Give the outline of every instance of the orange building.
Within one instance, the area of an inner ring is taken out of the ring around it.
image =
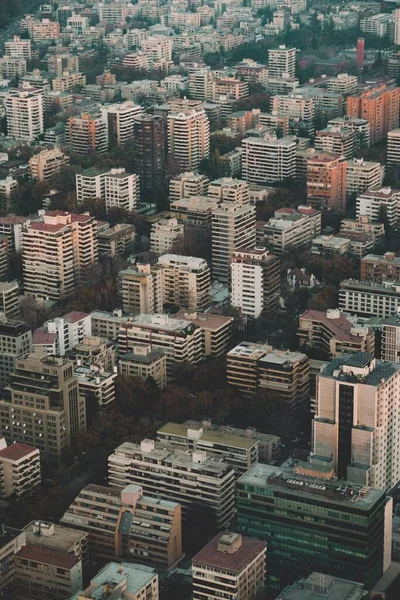
[[[345,210],[346,204],[346,177],[347,161],[338,155],[325,152],[321,152],[312,156],[307,159],[307,198],[308,204],[317,208],[327,208],[337,210]]]
[[[386,78],[379,81],[373,84],[367,84],[366,88],[358,94],[347,97],[347,116],[349,116],[366,119],[370,125],[370,140],[372,145],[385,138],[388,132],[398,127],[399,119],[400,88],[396,85],[395,80]]]

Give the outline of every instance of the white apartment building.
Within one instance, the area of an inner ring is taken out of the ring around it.
[[[163,286],[164,286],[162,269],[156,265],[144,264],[138,263],[134,268],[129,268],[119,272],[117,282],[118,292],[120,303],[125,313],[142,314],[163,313],[163,298],[164,300]]]
[[[378,162],[364,161],[361,157],[360,159],[354,158],[354,159],[347,161],[346,178],[347,194],[351,194],[354,193],[359,194],[371,189],[378,188],[382,185],[384,174],[384,167]]]
[[[393,11],[394,17],[394,44],[398,46],[399,44],[400,46],[400,9],[397,9]]]
[[[314,145],[317,152],[326,152],[335,154],[339,156],[343,156],[347,159],[353,158],[355,151],[355,134],[353,130],[349,128],[336,125],[329,125],[324,129],[317,131],[315,136]]]
[[[256,222],[255,207],[248,204],[224,202],[212,213],[212,263],[213,279],[227,283],[230,279],[230,266],[232,257],[235,250],[244,247],[249,249],[255,247],[256,241]]]
[[[30,158],[29,163],[31,178],[42,182],[51,180],[54,175],[58,173],[69,164],[69,157],[65,155],[62,151],[56,148],[48,150],[43,150],[37,154],[35,154]]]
[[[4,499],[14,495],[18,498],[22,498],[32,494],[41,483],[40,464],[40,453],[38,449],[22,443],[16,442],[8,446],[4,438],[0,438],[0,498]]]
[[[273,183],[294,177],[296,168],[296,138],[293,136],[289,136],[278,139],[276,135],[267,133],[263,138],[255,137],[250,137],[242,139],[242,176],[248,183],[259,184]]]
[[[14,318],[18,316],[20,312],[19,303],[19,285],[15,280],[14,282],[0,282],[0,311],[7,319]]]
[[[398,314],[397,314],[385,320],[382,325],[382,331],[381,354],[382,360],[400,363],[400,319]]]
[[[208,188],[208,197],[214,198],[220,202],[238,202],[241,204],[249,204],[249,185],[247,181],[236,179],[229,177],[224,177],[222,178],[211,181]]]
[[[358,77],[355,75],[350,75],[347,73],[340,73],[335,77],[331,77],[327,78],[326,82],[326,86],[328,90],[344,95],[348,95],[356,91],[358,87]]]
[[[307,127],[310,134],[314,134],[315,105],[315,101],[313,98],[305,97],[303,95],[293,92],[286,95],[276,95],[271,97],[271,111],[283,116],[287,116],[295,122],[301,122]]]
[[[119,374],[127,379],[138,377],[145,381],[150,377],[154,380],[160,389],[164,389],[167,384],[166,354],[162,351],[153,349],[150,344],[139,344],[131,348],[130,352],[123,354],[119,356],[118,369]]]
[[[195,311],[206,307],[210,300],[210,293],[211,279],[210,268],[208,264],[204,259],[171,254],[164,254],[158,258],[158,265],[160,265],[162,271],[163,287],[163,299],[164,305],[171,305]]]
[[[324,367],[317,379],[316,413],[313,424],[312,454],[323,457],[326,462],[332,465],[339,479],[375,488],[390,490],[400,480],[400,464],[397,454],[400,435],[400,365],[375,359],[371,353],[356,353],[336,358]]]
[[[7,127],[8,135],[18,140],[29,142],[34,140],[42,134],[44,130],[43,123],[43,96],[41,90],[32,88],[28,85],[20,89],[10,89],[5,96],[5,105],[7,120]]]
[[[379,283],[372,281],[361,281],[348,279],[341,282],[339,292],[339,307],[343,312],[347,312],[351,314],[356,314],[363,317],[370,317],[389,318],[399,312],[400,308],[400,286],[398,282],[386,281]]]
[[[112,147],[115,145],[122,145],[133,138],[134,134],[134,121],[136,116],[144,114],[143,107],[140,106],[131,101],[126,101],[121,103],[106,105],[101,107],[101,113],[103,121],[107,124],[108,132],[109,146]]]
[[[54,40],[60,38],[60,26],[59,22],[51,21],[48,19],[37,20],[33,20],[31,24],[31,38],[34,42],[46,40]]]
[[[109,171],[90,168],[76,174],[76,188],[77,202],[78,206],[83,204],[88,200],[105,199],[105,178]]]
[[[116,562],[112,562],[105,565],[91,580],[89,586],[77,593],[72,600],[97,600],[103,596],[105,600],[104,593],[108,594],[105,589],[109,590],[111,596],[117,593],[120,600],[159,600],[158,585],[158,575],[156,571],[150,567],[143,565],[129,562],[122,565]]]
[[[125,168],[113,168],[110,172],[105,175],[105,188],[104,195],[106,207],[106,211],[108,211],[112,208],[122,208],[129,212],[135,211],[140,200],[140,189],[139,176],[136,174],[130,174],[125,172]]]
[[[358,196],[356,202],[356,219],[364,215],[368,216],[371,220],[378,221],[380,220],[380,210],[381,206],[385,208],[387,220],[393,228],[397,228],[399,222],[400,210],[400,190],[392,190],[388,185],[388,187],[368,189]]]
[[[92,334],[91,315],[77,311],[73,311],[63,316],[45,322],[40,328],[33,330],[32,343],[34,352],[43,354],[63,356],[68,352],[75,348],[78,344],[82,343],[84,339]]]
[[[354,132],[355,136],[354,141],[354,145],[355,149],[366,148],[370,147],[370,124],[367,120],[352,116],[346,116],[338,117],[328,120],[328,126],[335,126],[344,127],[350,129]]]
[[[286,208],[276,210],[273,217],[265,224],[263,233],[265,242],[272,250],[276,254],[281,254],[287,250],[307,245],[309,245],[313,239],[321,234],[321,212],[307,206],[298,206],[297,210]]]
[[[394,167],[400,164],[400,128],[388,132],[387,145],[387,167]],[[399,19],[400,17],[400,8],[399,11]]]
[[[210,134],[209,121],[205,112],[200,103],[196,106],[188,108],[185,104],[183,100],[176,112],[171,112],[168,116],[168,151],[178,163],[183,170],[196,170],[199,166],[201,160],[209,157],[210,143]]]
[[[189,93],[192,98],[205,101],[211,99],[213,95],[213,83],[214,77],[212,72],[208,69],[200,69],[202,70],[197,70],[189,74]]]
[[[4,179],[0,180],[0,203],[1,207],[9,212],[11,205],[11,200],[12,196],[19,186],[18,181],[11,176],[8,176]]]
[[[111,2],[107,3],[99,2],[98,7],[99,17],[100,23],[106,23],[121,26],[126,25],[127,17],[133,16],[138,12],[139,8],[138,6],[127,2],[122,1],[120,2]]]
[[[217,598],[222,592],[227,599],[249,600],[257,597],[258,591],[264,587],[266,575],[266,560],[267,542],[244,536],[240,533],[225,531],[220,533],[215,537],[192,558],[193,582],[193,600],[200,600]]]
[[[22,39],[18,36],[14,36],[12,40],[5,41],[4,46],[4,52],[5,56],[9,56],[15,58],[31,59],[31,39]]]
[[[146,494],[181,503],[182,509],[182,517],[188,519],[195,509],[196,505],[200,505],[211,512],[219,529],[227,525],[234,516],[235,508],[234,502],[235,478],[234,469],[224,461],[222,457],[209,457],[204,450],[190,451],[145,438],[140,444],[126,442],[120,445],[109,458],[108,463],[109,482],[112,487],[122,488],[130,484],[140,485]]]
[[[193,196],[205,196],[208,194],[209,180],[207,176],[205,175],[192,172],[185,172],[172,178],[171,179],[169,185],[169,198],[171,204],[176,201]]]
[[[165,254],[170,252],[175,242],[184,236],[184,225],[174,218],[170,219],[161,219],[152,225],[150,236],[150,247],[151,251],[158,255]]]
[[[275,77],[279,78],[286,74],[291,77],[295,77],[296,65],[296,48],[288,48],[284,45],[280,45],[278,49],[268,49],[268,61],[269,77]]]
[[[67,31],[72,30],[76,35],[81,35],[85,33],[89,26],[89,20],[86,16],[78,14],[74,14],[67,19]]]
[[[26,59],[22,58],[18,58],[6,56],[0,58],[0,75],[2,79],[12,79],[15,77],[21,77],[26,74],[27,68],[26,63]]]
[[[173,43],[171,38],[160,35],[155,36],[149,36],[141,42],[141,49],[145,54],[148,58],[150,66],[159,61],[168,61],[168,62],[172,60],[172,53]]]

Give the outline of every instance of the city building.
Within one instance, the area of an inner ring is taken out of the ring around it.
[[[90,557],[102,561],[115,559],[132,561],[137,560],[159,567],[168,568],[177,564],[182,557],[181,543],[181,507],[177,503],[145,495],[142,486],[130,484],[123,485],[118,489],[88,484],[78,495],[62,517],[61,523],[89,534]]]
[[[238,79],[234,77],[215,78],[212,84],[213,94],[212,98],[217,100],[221,95],[225,96],[229,99],[233,99],[237,101],[249,95],[249,84],[242,80]]]
[[[242,140],[242,178],[249,183],[256,184],[262,184],[280,182],[294,177],[296,166],[296,142],[294,136],[289,136],[278,139],[276,135],[268,132],[262,137],[247,137]]]
[[[195,99],[204,101],[213,98],[213,73],[208,69],[200,69],[189,73],[189,89],[190,97]]]
[[[161,255],[170,252],[177,241],[184,236],[184,225],[178,222],[177,218],[173,218],[169,219],[160,219],[152,225],[150,236],[150,247],[151,251],[158,255]]]
[[[44,132],[43,117],[43,99],[42,90],[31,88],[28,84],[20,89],[11,89],[7,92],[4,103],[6,112],[7,122],[7,129],[8,135],[13,137],[17,140],[25,142],[30,142],[36,139]]]
[[[181,319],[191,323],[200,328],[202,335],[202,351],[204,356],[212,356],[216,357],[226,354],[232,335],[233,317],[215,314],[208,312],[203,313],[199,312],[189,313],[184,310],[174,314],[176,319]]]
[[[370,141],[372,145],[378,142],[382,139],[386,138],[388,132],[398,127],[399,119],[399,110],[400,88],[397,87],[396,81],[388,78],[379,81],[367,82],[364,88],[357,94],[352,95],[347,97],[347,115],[359,118],[365,118],[370,124]]]
[[[120,353],[130,352],[135,345],[142,343],[151,344],[154,349],[161,350],[166,354],[167,364],[167,375],[171,378],[176,365],[188,362],[194,364],[198,364],[203,356],[203,337],[202,330],[196,324],[164,314],[141,314],[133,317],[128,321],[120,320],[118,331],[118,342]]]
[[[112,227],[106,222],[101,223],[101,226],[98,221],[97,231],[98,249],[99,256],[107,256],[111,257],[122,256],[126,256],[133,251],[134,244],[136,237],[135,226],[125,223],[118,223]]]
[[[133,129],[134,135],[134,158],[135,170],[139,176],[140,180],[141,189],[144,194],[152,194],[161,188],[164,181],[165,171],[165,126],[163,118],[157,115],[149,115],[145,114],[135,118]]]
[[[322,353],[325,358],[333,359],[343,354],[349,354],[357,352],[369,352],[374,353],[375,349],[375,332],[373,328],[359,324],[355,318],[342,312],[337,309],[328,309],[327,311],[307,310],[299,316],[299,327],[297,333],[299,344],[302,349],[312,349]]]
[[[51,180],[53,176],[57,174],[69,164],[69,157],[64,154],[61,150],[55,148],[50,150],[44,150],[37,154],[35,154],[30,158],[29,163],[31,178],[42,182]]]
[[[245,59],[238,63],[235,68],[237,76],[241,78],[243,81],[247,81],[249,83],[260,83],[265,89],[268,83],[269,71],[268,67],[264,64],[258,63],[251,59]]]
[[[85,407],[84,402],[79,396],[77,379],[73,374],[73,366],[71,362],[59,357],[40,357],[33,354],[26,358],[17,359],[14,371],[11,376],[9,387],[11,394],[11,399],[5,398],[0,400],[0,431],[9,444],[18,441],[27,444],[39,449],[42,456],[49,460],[60,462],[65,454],[70,448],[73,435],[86,429]]]
[[[281,78],[285,75],[289,75],[291,77],[295,77],[296,63],[296,48],[287,48],[283,45],[280,45],[279,48],[268,50],[268,64],[269,78],[273,77]]]
[[[375,221],[372,221],[372,219],[366,215],[361,215],[358,219],[354,219],[346,218],[342,220],[339,233],[341,234],[351,232],[362,233],[366,233],[371,234],[374,238],[376,244],[382,240],[385,235],[384,223]]]
[[[32,351],[32,332],[23,320],[6,320],[0,324],[0,386],[5,388],[9,383],[11,374],[14,372],[18,358],[24,356]]]
[[[399,478],[399,466],[396,456],[396,450],[399,433],[398,405],[399,399],[396,391],[400,376],[400,364],[376,359],[372,353],[360,353],[345,355],[334,359],[322,369],[317,380],[316,412],[313,423],[312,454],[330,466],[337,475],[339,480],[343,479],[362,485],[389,490],[395,485]]]
[[[200,101],[195,101],[183,100],[179,101],[175,100],[167,119],[168,135],[168,152],[177,163],[182,170],[194,170],[198,169],[200,162],[209,156],[210,142],[210,134],[209,121]]]
[[[105,600],[112,599],[113,595],[118,594],[121,600],[159,600],[158,587],[158,577],[157,573],[153,568],[143,565],[129,562],[122,565],[118,563],[112,562],[105,565],[91,580],[89,586],[78,592],[68,600],[97,600],[102,597]]]
[[[185,172],[170,179],[169,188],[169,195],[171,206],[174,202],[194,196],[207,196],[209,184],[209,181],[208,177],[202,174],[198,174],[193,172]]]
[[[255,213],[255,207],[237,202],[223,202],[212,214],[212,262],[213,278],[219,281],[229,281],[230,277],[230,267],[231,261],[234,251],[240,248],[246,248],[250,249],[254,247],[256,242]]]
[[[17,191],[19,186],[18,181],[11,176],[8,176],[4,179],[0,179],[0,206],[3,210],[8,212],[10,211],[14,193]]]
[[[384,320],[382,326],[381,356],[383,360],[390,362],[400,362],[400,322],[399,315],[397,314]]]
[[[333,474],[333,469],[324,469],[324,465],[299,462],[294,469],[258,464],[254,466],[237,481],[237,508],[238,530],[244,534],[268,540],[268,584],[280,589],[314,568],[329,575],[343,577],[365,584],[368,590],[390,566],[391,524],[392,499],[387,498],[385,491],[330,478]],[[327,514],[335,516],[328,520]]]
[[[26,66],[26,60],[23,58],[15,58],[7,56],[3,56],[0,60],[0,75],[3,80],[6,79],[20,78],[26,74],[27,67]]]
[[[181,505],[183,519],[198,518],[199,508],[213,518],[215,528],[221,529],[229,524],[235,512],[234,500],[235,474],[231,466],[219,456],[209,457],[205,451],[196,450],[192,451],[146,439],[139,444],[126,442],[120,445],[109,458],[109,482],[113,487],[122,488],[132,483],[143,488],[144,492],[158,498],[168,499]]]
[[[368,190],[376,189],[381,187],[384,175],[384,167],[378,162],[364,161],[362,158],[358,159],[354,158],[354,159],[347,161],[347,178],[346,176],[347,194],[349,195],[354,193],[359,194],[363,193]]]
[[[368,596],[368,591],[364,590],[362,584],[352,581],[328,575],[324,573],[314,572],[306,578],[304,576],[292,585],[286,587],[274,600],[320,600],[321,596],[329,600],[345,600],[349,598],[353,600],[366,600]]]
[[[207,598],[218,597],[222,592],[226,598],[241,600],[250,600],[255,597],[264,586],[266,575],[266,559],[267,543],[263,541],[241,535],[243,534],[226,531],[218,534],[192,558],[193,584],[193,600],[203,600]]]
[[[148,264],[137,263],[135,267],[126,269],[119,272],[117,282],[118,294],[121,305],[125,313],[142,314],[147,314],[162,313],[164,304],[164,285],[163,270],[160,266]]]
[[[19,304],[19,286],[17,282],[0,282],[0,313],[8,319],[17,317],[20,313]]]
[[[90,314],[77,311],[73,311],[63,316],[55,318],[46,322],[40,327],[33,331],[33,346],[35,354],[54,354],[58,356],[64,356],[82,342],[84,338],[92,334],[91,316]]]
[[[14,58],[18,58],[31,59],[31,39],[22,39],[18,36],[14,36],[12,40],[4,41],[4,52],[5,56],[9,56]]]
[[[210,268],[208,264],[204,259],[173,254],[164,254],[158,258],[158,264],[161,268],[163,299],[163,305],[171,305],[192,310],[204,309],[209,303],[210,299],[210,291],[211,281]],[[156,310],[153,312],[162,312],[162,310]]]
[[[220,203],[218,199],[207,196],[190,196],[170,203],[170,212],[177,220],[187,226],[199,226],[204,228],[209,231],[211,230],[212,213],[219,207]]]
[[[385,210],[385,217],[390,225],[394,229],[398,228],[399,220],[400,190],[393,190],[389,187],[375,188],[366,190],[359,195],[356,200],[356,218],[365,215],[376,221],[380,221],[382,216],[381,213],[381,208]]]
[[[211,181],[208,187],[208,197],[213,198],[219,201],[219,203],[226,202],[237,202],[241,204],[249,204],[249,185],[246,181],[229,177],[223,177],[212,181]]]
[[[338,125],[328,125],[327,127],[316,132],[314,144],[315,148],[318,152],[329,152],[350,159],[354,157],[355,149],[355,134],[353,129]]]
[[[110,148],[123,145],[134,138],[134,127],[135,119],[143,114],[143,108],[131,101],[126,101],[121,103],[106,105],[101,107],[101,113],[103,121],[106,123],[108,131],[108,141]]]
[[[0,438],[0,498],[4,499],[14,495],[17,499],[25,497],[35,492],[40,485],[41,481],[40,464],[40,454],[38,449],[21,443],[17,442],[8,446],[5,438]]]
[[[107,170],[98,169],[94,168],[90,168],[76,174],[76,187],[77,203],[79,207],[86,202],[92,200],[103,200],[105,197],[105,177],[108,172]]]
[[[145,381],[150,377],[154,380],[159,389],[165,388],[167,384],[167,379],[166,356],[163,351],[152,348],[151,344],[138,344],[132,347],[130,352],[119,355],[118,368],[119,374],[126,379],[139,378]]]
[[[395,129],[388,132],[387,139],[387,165],[390,169],[390,167],[396,167],[400,162],[400,129]],[[400,36],[400,30],[399,33]]]
[[[296,93],[296,91],[283,96],[283,94],[272,96],[271,101],[271,111],[281,115],[289,117],[289,124],[290,132],[300,136],[307,134],[307,137],[313,137],[315,130],[314,119],[315,121],[315,100],[311,97]]]
[[[6,237],[8,241],[8,247],[11,251],[19,253],[22,247],[22,235],[24,228],[30,224],[30,220],[28,217],[18,216],[12,213],[11,213],[4,217],[0,217],[0,238]]]
[[[99,154],[105,154],[108,150],[108,126],[100,116],[96,116],[89,113],[83,113],[79,116],[74,116],[69,118],[65,125],[65,138],[66,144],[72,152],[82,155],[86,155],[92,152]]]
[[[277,350],[266,344],[257,344],[246,342],[242,342],[227,353],[227,382],[245,395],[250,396],[256,393],[258,389],[267,390],[277,395],[282,403],[282,410],[294,415],[308,399],[309,389],[309,364],[307,355],[297,352],[292,352],[285,350]]]
[[[341,117],[336,117],[328,121],[328,126],[337,126],[341,128],[350,129],[354,132],[354,149],[357,150],[370,147],[370,123],[365,119],[345,115]],[[354,76],[354,80],[358,81],[358,78]]]
[[[279,255],[288,250],[302,247],[310,244],[313,239],[321,234],[321,212],[307,206],[298,206],[297,209],[289,208],[284,208],[276,210],[273,217],[263,226],[263,234],[264,242],[271,248],[273,253]]]
[[[96,272],[98,260],[98,251],[95,219],[87,214],[75,214],[57,210],[45,213],[40,221],[34,221],[29,224],[22,233],[23,247],[22,254],[24,277],[24,289],[26,294],[45,299],[58,300],[70,296],[75,292],[76,286],[90,278]]]
[[[135,211],[140,201],[140,193],[139,176],[135,174],[126,173],[125,168],[112,168],[110,172],[105,174],[105,181],[104,196],[107,213],[111,208],[118,208],[123,209],[129,212]]]
[[[335,77],[329,77],[326,81],[326,86],[328,90],[341,94],[346,96],[356,91],[358,87],[358,77],[355,75],[350,75],[347,73],[340,73]]]
[[[259,317],[261,313],[271,314],[279,308],[280,284],[280,259],[264,248],[240,248],[234,251],[231,262],[231,302],[232,306],[239,308],[242,314],[255,318]]]
[[[350,240],[343,237],[334,236],[332,233],[327,235],[322,235],[313,239],[311,249],[311,254],[317,256],[321,256],[325,258],[331,258],[334,256],[340,256],[351,252],[351,244]]]
[[[388,282],[360,281],[352,279],[348,279],[341,282],[339,292],[339,306],[340,310],[361,316],[368,317],[374,316],[381,318],[388,318],[398,313],[400,306],[400,286],[398,282]]]
[[[20,549],[26,544],[26,538],[24,533],[22,530],[9,527],[3,524],[0,528],[0,563],[2,566],[2,576],[0,580],[0,593],[3,598],[11,597],[14,592],[15,576],[15,556]]]
[[[392,252],[387,252],[383,255],[369,254],[362,258],[361,263],[361,268],[360,272],[362,281],[373,281],[381,283],[391,281],[396,282],[400,282],[400,259]]]
[[[98,410],[110,405],[115,401],[115,380],[117,376],[117,369],[111,372],[105,371],[103,365],[93,362],[89,364],[78,364],[82,361],[78,359],[74,371],[74,375],[78,381],[78,391],[80,399],[83,400],[86,410],[87,415],[94,414]]]
[[[347,162],[342,156],[326,152],[319,152],[307,159],[307,203],[317,208],[344,211],[346,207],[346,184]]]

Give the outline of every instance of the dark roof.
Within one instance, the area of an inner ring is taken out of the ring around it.
[[[24,546],[17,554],[18,557],[46,564],[55,566],[66,569],[70,569],[76,565],[80,560],[78,557],[65,551],[42,547],[37,545],[30,546]]]
[[[245,536],[242,537],[242,545],[235,553],[231,554],[218,551],[218,545],[219,539],[226,533],[222,532],[216,536],[192,558],[192,563],[195,563],[232,571],[239,572],[249,564],[262,550],[266,548],[266,542]]]
[[[19,442],[15,442],[7,447],[0,451],[0,458],[12,460],[18,460],[27,456],[33,452],[37,451],[36,448]]]

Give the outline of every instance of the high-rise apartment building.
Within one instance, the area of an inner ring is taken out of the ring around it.
[[[355,75],[350,75],[347,73],[340,73],[335,77],[331,77],[327,78],[326,82],[326,86],[328,90],[345,95],[349,95],[351,93],[356,91],[358,86],[358,77]]]
[[[65,137],[66,143],[72,152],[82,155],[86,155],[92,152],[99,154],[105,154],[108,150],[108,126],[100,116],[91,115],[90,113],[83,113],[79,116],[70,117],[67,122],[65,128]]]
[[[288,48],[284,45],[280,45],[278,49],[268,49],[268,63],[269,77],[278,78],[282,78],[285,74],[291,77],[295,77],[296,65],[296,48]]]
[[[368,254],[361,259],[361,268],[360,272],[362,281],[372,281],[381,283],[390,281],[395,282],[400,282],[400,258],[396,256],[394,252],[387,252],[383,255]]]
[[[347,115],[365,119],[370,123],[370,139],[372,145],[387,137],[388,132],[398,127],[399,119],[400,88],[396,86],[396,81],[388,78],[381,81],[366,84],[365,89],[358,94],[347,97]]]
[[[75,214],[62,211],[50,211],[44,214],[42,221],[36,221],[27,226],[23,233],[23,250],[22,254],[24,275],[24,285],[25,293],[42,298],[49,298],[56,301],[73,294],[75,287],[95,273],[98,261],[98,252],[95,219],[87,214]]]
[[[0,282],[0,311],[6,319],[13,318],[17,317],[20,313],[19,304],[19,286],[17,282]]]
[[[249,185],[246,181],[229,177],[224,177],[211,181],[208,188],[208,197],[214,198],[220,202],[238,202],[241,204],[249,204]]]
[[[319,152],[307,158],[307,203],[316,208],[341,211],[345,211],[346,205],[346,184],[347,162],[342,156],[326,152]]]
[[[396,45],[400,45],[400,9],[397,9],[393,11],[394,17],[394,23],[395,27],[394,36],[394,44]]]
[[[392,501],[382,489],[375,489],[341,480],[331,479],[334,471],[320,464],[300,463],[293,469],[257,464],[237,481],[237,510],[238,528],[240,532],[268,541],[268,583],[270,587],[280,588],[295,581],[298,577],[316,568],[327,575],[344,577],[365,584],[368,590],[374,585],[390,565],[391,523]]]
[[[118,369],[119,374],[126,379],[139,378],[146,381],[150,376],[160,389],[164,389],[167,384],[166,356],[164,352],[160,350],[153,349],[151,344],[138,344],[132,347],[131,351],[119,356]]]
[[[140,200],[140,191],[139,176],[135,174],[126,173],[125,168],[112,168],[110,172],[105,175],[104,186],[104,196],[107,213],[111,208],[120,208],[130,212],[136,210]]]
[[[89,200],[104,200],[105,196],[105,177],[109,170],[90,168],[76,174],[76,186],[77,204],[79,206]]]
[[[67,510],[61,520],[62,524],[77,530],[86,532],[89,536],[90,557],[100,561],[117,559],[131,561],[136,559],[154,566],[168,568],[175,564],[182,558],[181,541],[181,507],[178,503],[160,499],[159,493],[153,497],[143,493],[147,489],[133,484],[122,485],[120,490],[99,485],[89,484],[81,491]]]
[[[314,144],[315,148],[318,152],[329,152],[350,159],[354,157],[355,149],[355,134],[353,129],[338,125],[329,125],[325,128],[316,132]]]
[[[296,141],[294,136],[289,136],[278,139],[275,134],[266,133],[263,137],[247,137],[242,140],[242,178],[249,183],[265,185],[267,183],[271,183],[280,182],[294,177],[296,166]]]
[[[370,124],[366,119],[350,116],[331,118],[328,122],[328,126],[337,126],[343,128],[350,129],[355,133],[354,142],[354,146],[355,150],[370,147]],[[357,77],[354,78],[358,81]]]
[[[238,79],[234,77],[215,78],[212,85],[213,87],[213,99],[218,100],[221,95],[225,96],[229,99],[233,99],[237,101],[249,95],[249,84],[242,80]]]
[[[382,326],[382,332],[381,355],[382,359],[389,362],[395,362],[400,363],[400,319],[398,314],[384,320]]]
[[[126,101],[121,103],[106,105],[101,107],[101,113],[103,121],[106,123],[108,131],[108,137],[109,147],[112,148],[123,145],[130,140],[134,138],[134,127],[135,117],[143,115],[143,108],[131,101]]]
[[[387,187],[368,189],[358,196],[356,202],[356,217],[358,218],[365,215],[376,221],[379,221],[381,216],[381,206],[385,212],[385,216],[391,227],[398,228],[400,213],[399,209],[400,203],[400,190],[395,190],[388,186]]]
[[[190,97],[195,99],[204,101],[213,98],[213,73],[208,69],[201,69],[191,72],[189,75],[189,89]]]
[[[347,171],[346,180],[347,194],[350,195],[354,193],[359,194],[375,188],[379,188],[382,184],[384,173],[384,167],[379,162],[365,161],[361,158],[360,159],[354,158],[354,159],[347,161]]]
[[[17,190],[19,186],[18,181],[11,176],[8,176],[4,179],[0,179],[0,207],[8,213],[11,209],[11,205],[13,200],[13,195]]]
[[[34,493],[37,489],[41,482],[40,467],[40,453],[38,449],[18,442],[16,442],[8,446],[5,438],[0,438],[0,498],[7,498],[15,494],[15,498],[22,498]]]
[[[233,517],[235,509],[234,504],[235,473],[232,467],[220,457],[216,456],[212,458],[204,451],[191,451],[146,439],[139,444],[126,442],[120,445],[109,458],[109,482],[113,487],[122,488],[132,483],[143,488],[144,492],[155,497],[179,503],[182,507],[182,518],[196,517],[199,506],[214,518],[214,526],[220,529],[227,525]]]
[[[238,202],[224,202],[212,213],[212,262],[213,278],[219,281],[229,282],[230,276],[230,264],[234,251],[240,248],[246,248],[250,249],[254,247],[256,243],[256,224],[255,207],[248,204],[241,204]]]
[[[29,161],[29,165],[32,179],[37,180],[42,182],[51,180],[54,175],[58,173],[69,164],[69,157],[64,154],[61,150],[55,148],[48,150],[44,150],[32,156]]]
[[[164,305],[170,305],[188,309],[191,311],[205,308],[209,304],[210,298],[211,277],[209,264],[204,259],[171,254],[164,254],[158,258],[158,264],[161,268],[162,277],[163,301]]]
[[[133,127],[134,135],[134,158],[135,172],[139,175],[140,179],[141,190],[145,194],[152,194],[161,188],[164,181],[165,171],[165,127],[163,117],[156,115],[146,115],[136,116]]]
[[[17,360],[32,351],[32,333],[29,327],[23,321],[17,320],[7,320],[0,324],[0,386],[5,388],[9,383],[11,374],[14,372]]]
[[[31,88],[28,84],[19,89],[10,89],[7,93],[5,99],[5,107],[7,119],[7,129],[8,135],[13,137],[18,140],[29,142],[33,141],[44,132],[43,119],[43,99],[42,90]]]
[[[75,348],[79,344],[83,342],[84,337],[91,336],[91,314],[76,311],[72,312],[45,322],[42,326],[34,330],[33,335],[33,341],[34,353],[54,354],[58,356],[63,356]]]
[[[231,302],[232,306],[239,308],[242,314],[255,318],[259,317],[262,312],[271,314],[277,310],[279,306],[280,282],[280,259],[264,248],[239,248],[233,252],[231,264]]]
[[[179,103],[175,100],[168,116],[168,151],[174,159],[179,165],[182,170],[194,170],[198,169],[200,162],[209,156],[210,144],[210,134],[209,121],[200,101],[181,100]]]
[[[276,112],[280,115],[289,117],[289,121],[290,131],[299,135],[304,134],[303,131],[313,137],[315,130],[314,122],[315,118],[315,99],[293,92],[286,95],[276,95],[271,97],[271,111]]]
[[[397,166],[400,162],[400,129],[398,128],[388,132],[387,141],[387,167],[393,167]],[[399,10],[399,16],[400,14],[400,9],[396,9]]]
[[[361,485],[390,490],[400,480],[400,465],[396,455],[400,431],[398,386],[400,381],[400,365],[375,359],[371,353],[357,353],[336,358],[323,369],[317,380],[316,412],[313,423],[312,453],[332,466],[339,479],[345,479]]]
[[[208,176],[192,172],[186,172],[171,178],[169,185],[169,196],[171,204],[176,201],[193,196],[207,196],[208,192],[209,182]]]
[[[207,598],[217,597],[222,593],[227,599],[250,600],[256,597],[265,584],[266,570],[266,559],[267,543],[263,541],[244,536],[242,534],[225,531],[215,537],[192,558],[193,582],[193,600],[203,600]]]
[[[125,313],[142,314],[163,313],[163,299],[164,295],[163,290],[164,283],[162,270],[159,266],[155,265],[137,263],[134,268],[129,268],[119,272],[117,283],[119,299]]]
[[[174,245],[178,240],[179,238],[183,238],[184,234],[184,225],[174,218],[169,219],[161,219],[152,225],[150,236],[150,245],[151,251],[158,255],[164,254],[170,252]]]
[[[321,212],[309,206],[298,206],[297,209],[288,208],[284,208],[276,210],[273,217],[264,225],[263,230],[262,237],[264,241],[272,250],[274,254],[280,254],[291,248],[299,248],[308,244],[309,245],[312,239],[320,235],[321,231]]]
[[[11,377],[10,386],[11,400],[0,400],[0,431],[9,443],[19,441],[35,447],[49,460],[60,462],[71,445],[72,436],[86,428],[85,404],[79,396],[77,379],[73,374],[73,366],[71,362],[55,356],[45,357],[31,356],[17,360],[15,370]]]
[[[158,573],[152,568],[144,565],[132,563],[131,561],[122,565],[119,563],[113,562],[106,564],[91,580],[90,585],[73,596],[72,600],[97,600],[101,597],[103,600],[112,599],[113,595],[118,594],[119,600],[159,600],[158,587]]]
[[[232,336],[232,329],[233,317],[229,317],[221,315],[216,315],[208,312],[204,313],[198,312],[190,313],[182,310],[175,314],[175,318],[184,320],[200,328],[202,335],[202,350],[203,356],[213,356],[217,357],[225,354]]]
[[[343,311],[358,315],[362,317],[369,317],[388,318],[399,312],[400,306],[400,287],[398,282],[386,282],[362,281],[351,279],[347,279],[341,282],[339,292],[339,308]]]
[[[31,59],[31,39],[22,39],[18,36],[14,36],[12,40],[5,41],[4,46],[4,54],[11,57],[18,58]]]

